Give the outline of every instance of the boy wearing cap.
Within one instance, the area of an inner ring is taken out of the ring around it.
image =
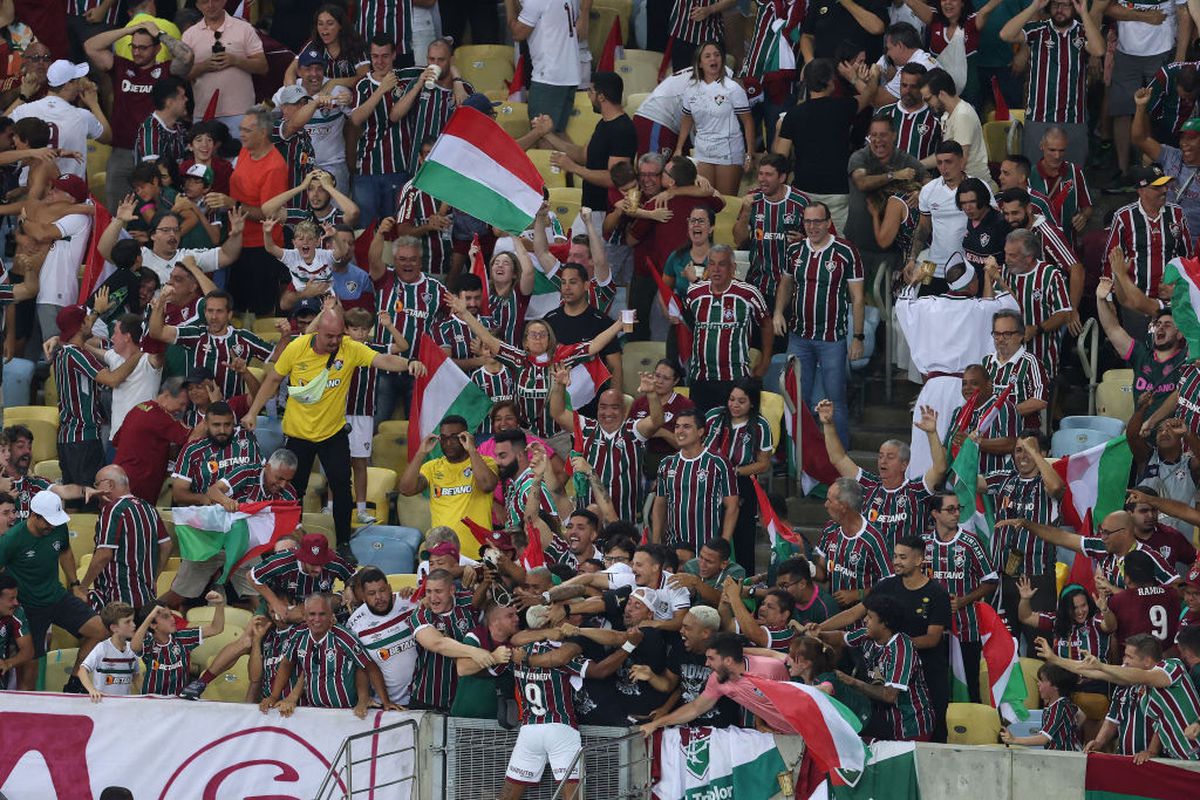
[[[54,126],[58,134],[56,145],[65,150],[77,153],[86,153],[89,138],[105,144],[111,141],[111,128],[98,100],[97,86],[86,78],[89,71],[88,64],[75,64],[65,60],[57,60],[51,64],[47,72],[48,95],[40,100],[20,105],[8,115],[14,122],[29,117],[41,119]],[[86,178],[86,159],[60,158],[56,161],[62,173]],[[81,98],[86,108],[73,105]]]
[[[251,578],[273,617],[296,622],[303,622],[303,610],[299,604],[312,593],[332,593],[334,580],[348,582],[353,573],[352,567],[332,550],[325,535],[320,533],[311,533],[303,536],[299,547],[294,550],[272,554],[251,569]]]
[[[195,214],[197,224],[181,234],[180,246],[185,249],[206,249],[218,246],[222,243],[223,232],[228,226],[227,215],[220,209],[208,209],[205,198],[213,186],[214,174],[212,167],[198,163],[193,163],[185,169],[181,178],[182,190],[176,199],[175,208],[186,206],[187,210]]]
[[[66,524],[70,519],[63,509],[61,499],[51,491],[43,490],[34,495],[30,503],[28,518],[17,522],[0,539],[0,565],[17,583],[22,605],[29,621],[35,657],[39,658],[46,653],[46,633],[52,623],[81,639],[75,667],[64,691],[84,691],[76,673],[84,657],[109,634],[100,618],[87,603],[76,579],[77,565],[68,542]],[[21,689],[33,690],[36,680],[36,661],[22,665],[20,676]],[[63,586],[59,576],[60,569],[71,578],[73,593]]]

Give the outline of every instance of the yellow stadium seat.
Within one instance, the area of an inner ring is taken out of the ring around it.
[[[89,172],[88,177],[88,188],[90,192],[98,197],[104,197],[106,188],[106,170],[93,173]]]
[[[407,437],[399,437],[393,434],[378,433],[373,437],[372,444],[371,465],[393,470],[400,476],[408,465],[407,442]]]
[[[635,113],[636,105],[640,105],[640,101],[650,94],[658,84],[658,72],[662,54],[654,54],[657,60],[652,63],[648,60],[631,60],[627,57],[631,51],[626,50],[626,58],[617,58],[614,63],[615,70],[622,78],[624,86],[626,111],[630,114]]]
[[[393,434],[399,436],[406,436],[408,429],[408,420],[388,420],[380,423],[378,429],[378,433],[384,433]]]
[[[1009,153],[1009,144],[1008,137],[1011,126],[1011,121],[990,121],[983,124],[982,129],[988,160],[992,162],[999,162],[1004,160]]]
[[[767,420],[771,433],[772,443],[777,450],[780,446],[781,428],[784,406],[783,396],[777,392],[762,391],[760,398],[760,414]]]
[[[994,744],[999,741],[999,733],[1001,728],[999,715],[996,709],[988,705],[969,703],[951,702],[946,709],[947,744],[972,745],[985,745]]]
[[[177,574],[177,570],[164,570],[159,573],[156,584],[157,595],[161,596],[170,590],[172,584]]]
[[[1062,591],[1066,584],[1068,579],[1070,568],[1066,563],[1060,562],[1056,562],[1055,568],[1056,576],[1056,591],[1057,595],[1061,595]]]
[[[77,559],[77,579],[82,580],[82,577],[86,574],[95,553],[90,552],[83,555]]]
[[[163,568],[166,569],[171,569],[178,570],[181,564],[181,560],[180,556],[170,556]]]
[[[78,649],[73,647],[54,650],[47,652],[39,666],[39,674],[37,684],[38,690],[59,692],[71,676],[78,654]]]
[[[202,643],[192,651],[192,662],[202,671],[207,668],[212,659],[228,644],[242,636],[244,628],[227,622],[221,633],[214,636],[205,637]]]
[[[390,587],[395,591],[406,588],[416,588],[418,584],[417,574],[389,574],[387,577]]]
[[[212,701],[240,703],[246,702],[246,694],[250,685],[248,677],[248,663],[249,655],[241,657],[228,669],[211,682],[205,692],[204,699]]]
[[[563,188],[549,188],[549,201],[550,209],[557,217],[564,230],[568,228],[578,215],[582,202],[581,188],[575,187],[567,187]]]
[[[511,92],[506,88],[502,89],[492,89],[484,91],[483,93],[488,99],[494,103],[506,103]]]
[[[1024,120],[1025,113],[1024,109],[1010,109],[1010,114],[1011,120],[1023,122]],[[995,111],[994,109],[987,112],[986,117],[986,121],[989,122],[995,121]]]
[[[622,353],[622,364],[623,392],[636,395],[639,382],[639,372],[653,372],[658,361],[666,357],[666,346],[664,342],[644,341],[626,343]]]
[[[1135,402],[1131,382],[1121,383],[1113,381],[1103,381],[1096,386],[1096,414],[1128,422],[1135,409]]]
[[[1042,707],[1037,687],[1037,672],[1044,663],[1041,659],[1022,657],[1019,660],[1027,692],[1025,703],[1026,708],[1033,710]]]
[[[597,0],[593,4],[589,15],[588,42],[594,63],[598,63],[614,21],[619,19],[621,28],[621,47],[627,42],[629,37],[629,21],[632,17],[632,0]]]
[[[397,516],[399,525],[411,527],[424,532],[429,530],[432,526],[429,499],[419,494],[411,497],[400,495],[396,498]]]
[[[307,532],[317,528],[325,530],[332,530],[334,527],[333,515],[322,512],[312,512],[306,511],[302,513],[301,527]]]
[[[551,165],[551,150],[528,150],[526,154],[539,172],[548,188],[562,188],[567,186],[567,173],[560,168]]]
[[[1134,374],[1132,369],[1111,369],[1104,372],[1101,377],[1101,383],[1107,383],[1111,382],[1122,384],[1131,384],[1133,380]]]
[[[241,608],[226,606],[225,611],[225,628],[236,627],[244,630],[250,625],[253,615],[250,611]],[[190,626],[200,626],[211,622],[215,609],[211,606],[206,605],[196,607],[187,611],[186,618]]]
[[[626,113],[632,116],[636,114],[642,103],[649,96],[649,92],[641,92],[629,93],[627,86],[626,91],[627,98],[625,106]]]
[[[37,462],[32,469],[34,475],[44,478],[53,482],[61,482],[62,472],[58,459],[52,459],[45,461]]]
[[[279,317],[258,317],[254,322],[251,330],[254,333],[261,336],[262,333],[268,333],[276,331],[275,323],[279,321],[287,323],[287,319]]]
[[[98,518],[96,514],[75,513],[70,515],[70,520],[68,524],[68,537],[71,548],[77,562],[81,559],[83,555],[93,553],[95,548],[95,528]]]
[[[1109,700],[1105,695],[1091,692],[1074,692],[1071,699],[1084,714],[1087,719],[1096,722],[1102,722],[1109,709]]]
[[[4,409],[3,420],[5,426],[20,424],[29,427],[34,437],[32,459],[33,463],[57,459],[56,438],[59,425],[59,413],[56,405],[34,406],[12,406]]]
[[[380,524],[386,524],[390,516],[390,506],[389,493],[394,492],[398,476],[394,470],[377,467],[367,467],[367,503],[368,509],[373,511]]]
[[[466,45],[456,49],[454,55],[454,63],[462,77],[479,92],[491,90],[507,90],[507,81],[511,81],[515,72],[514,50],[511,46],[501,45]]]
[[[45,405],[52,408],[57,408],[58,398],[55,379],[52,371],[43,385],[43,395]],[[12,424],[7,422],[4,424]]]
[[[591,139],[601,116],[590,109],[582,109],[575,107],[570,113],[565,130],[567,137],[573,142],[585,146]]]
[[[527,104],[519,102],[504,102],[503,104],[495,108],[497,123],[515,139],[519,138],[530,132],[530,123]]]
[[[51,625],[50,630],[50,636],[48,646],[48,650],[55,650],[77,648],[79,644],[79,639],[57,625]]]
[[[88,140],[86,150],[86,166],[88,174],[105,171],[107,166],[107,162],[113,149],[110,145],[101,143],[95,140]]]
[[[282,334],[278,331],[261,331],[256,333],[257,336],[265,342],[273,345],[279,342]]]

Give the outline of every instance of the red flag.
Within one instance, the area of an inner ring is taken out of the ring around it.
[[[956,457],[960,448],[952,443],[954,436],[959,433],[968,434],[970,422],[979,401],[979,393],[977,389],[961,409],[956,427],[947,432],[946,448],[950,454],[951,462]]]
[[[675,332],[680,360],[685,362],[690,360],[694,343],[692,331],[683,320],[682,306],[677,296],[671,288],[666,285],[661,274],[648,257],[645,262],[647,270],[657,285],[660,299],[668,318],[675,317],[681,321],[673,326]]]
[[[570,240],[567,241],[549,245],[547,250],[561,263],[566,263],[569,259]]]
[[[1143,798],[1154,800],[1163,800],[1193,796],[1196,789],[1196,773],[1179,767],[1151,761],[1135,767],[1131,757],[1096,753],[1089,753],[1086,760],[1084,797]]]
[[[487,546],[489,541],[491,530],[480,525],[468,517],[464,517],[459,520],[471,533],[481,546],[481,548]]]
[[[84,272],[81,282],[79,297],[81,302],[86,301],[96,286],[105,264],[105,260],[98,250],[98,243],[101,236],[108,226],[112,219],[111,215],[102,203],[93,195],[88,195],[95,208],[95,216],[92,225]]]
[[[474,234],[472,244],[476,249],[471,269],[472,274],[480,278],[482,285],[482,293],[479,311],[480,316],[490,315],[490,292],[487,267],[485,263],[478,234]]]
[[[214,90],[212,95],[203,115],[202,120],[205,121],[209,121],[215,118],[219,95],[219,88]]]
[[[426,589],[426,584],[428,576],[428,571],[422,575],[422,576],[419,586],[409,598],[411,602],[416,603],[420,601],[424,597]]]
[[[1000,410],[1007,401],[1013,389],[1012,383],[1006,385],[1002,392],[993,401],[980,419],[977,428],[981,436],[985,436],[990,430],[992,425],[995,421],[999,414]]]
[[[1081,553],[1076,553],[1068,575],[1067,584],[1077,584],[1081,586],[1091,595],[1096,595],[1095,576],[1091,558]],[[1087,527],[1090,532],[1091,526],[1091,519],[1089,511]]]
[[[997,77],[993,76],[991,79],[991,85],[995,107],[995,114],[994,119],[997,121],[1008,121],[1011,117],[1008,105],[1004,98],[1000,88],[999,82]]]
[[[1074,182],[1071,180],[1060,181],[1052,195],[1049,198],[1052,210],[1058,219],[1062,219],[1062,211]]]
[[[671,74],[672,52],[674,37],[673,35],[668,40],[658,71],[658,81],[662,81]]]
[[[579,413],[573,413],[573,448],[582,455],[585,451],[584,446],[584,438]]]
[[[507,82],[509,93],[508,102],[521,102],[521,98],[525,90],[524,74],[526,67],[526,59],[523,53],[517,60],[514,70],[514,75],[512,80]]]
[[[611,72],[615,71],[615,62],[618,48],[622,48],[623,42],[621,35],[621,26],[619,16],[613,18],[613,23],[604,43],[597,67],[597,71]]]
[[[522,564],[526,570],[547,566],[539,529],[531,522],[527,521],[525,526],[528,542],[521,559]]]

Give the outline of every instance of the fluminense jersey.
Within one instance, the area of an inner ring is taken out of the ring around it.
[[[1033,226],[1030,230],[1038,235],[1042,250],[1042,259],[1062,272],[1064,279],[1069,279],[1070,268],[1079,261],[1068,241],[1067,236],[1061,228],[1044,215],[1035,214]]]
[[[723,42],[725,33],[722,13],[712,13],[697,20],[691,19],[691,11],[715,4],[715,0],[682,0],[671,5],[671,11],[669,20],[671,37],[680,41],[698,45],[708,41]]]
[[[493,407],[496,403],[513,399],[515,386],[513,376],[509,369],[502,367],[496,372],[492,372],[481,365],[470,374],[470,379],[484,391]],[[490,435],[494,433],[490,415],[484,415],[475,433],[477,436]]]
[[[734,469],[752,464],[756,461],[761,451],[773,452],[774,448],[769,423],[760,413],[739,424],[734,424],[724,408],[716,408],[709,411],[706,417],[706,429],[705,448],[712,453],[726,459]]]
[[[396,218],[398,222],[415,226],[421,226],[427,224],[431,217],[439,213],[440,202],[431,195],[418,189],[410,179],[402,188],[397,201]],[[421,243],[422,253],[422,271],[431,274],[441,274],[446,267],[452,247],[449,235],[444,236],[438,231],[431,232],[417,237]]]
[[[107,638],[97,644],[84,660],[81,668],[89,670],[94,687],[104,695],[127,696],[131,693],[133,681],[141,669],[139,659],[128,642],[123,643],[123,649],[118,650],[112,643],[111,638]]]
[[[65,344],[53,353],[51,363],[59,395],[59,424],[57,439],[58,444],[75,443],[98,439],[103,417],[102,407],[97,396],[98,388],[95,378],[106,367],[88,351],[75,345]]]
[[[748,214],[750,264],[745,281],[755,287],[772,308],[780,276],[789,263],[787,256],[789,245],[787,238],[789,232],[803,232],[802,219],[803,212],[810,202],[806,194],[788,185],[781,200],[770,201],[762,192],[756,192]]]
[[[289,137],[285,135],[286,122],[280,119],[273,128],[271,134],[271,142],[283,157],[288,166],[288,186],[300,186],[317,165],[317,157],[310,133],[306,126],[302,126]],[[307,207],[307,192],[300,192],[288,201],[288,206],[301,209]]]
[[[981,363],[988,374],[994,387],[1002,391],[1005,386],[1012,385],[1013,389],[1010,395],[1015,407],[1030,399],[1048,400],[1046,387],[1047,381],[1046,375],[1040,361],[1022,345],[1007,362],[1001,363],[996,353],[991,353],[984,356]]]
[[[138,128],[135,137],[133,147],[135,163],[165,159],[174,164],[178,165],[184,160],[189,148],[188,135],[189,129],[181,120],[172,127],[166,127],[156,114],[152,113]]]
[[[245,503],[273,500],[297,500],[295,492],[290,484],[285,484],[279,492],[275,494],[268,492],[264,483],[264,465],[252,463],[247,465],[233,469],[222,479],[229,487],[228,496],[236,502]]]
[[[1082,751],[1082,743],[1079,728],[1075,720],[1079,710],[1069,697],[1059,697],[1043,710],[1042,725],[1039,732],[1048,737],[1049,741],[1044,746],[1044,750],[1069,751]]]
[[[372,416],[374,412],[378,369],[370,366],[357,368],[351,378],[347,398],[346,416]],[[370,348],[385,355],[390,349],[390,345],[383,345],[371,343],[364,343]]]
[[[15,502],[15,507],[18,519],[27,519],[30,513],[29,506],[32,498],[37,492],[51,489],[53,482],[30,473],[12,478],[13,484],[11,494]]]
[[[1107,552],[1102,538],[1085,536],[1080,541],[1080,548],[1083,554],[1093,559],[1093,565],[1103,577],[1117,589],[1123,589],[1126,585],[1123,566],[1124,556]],[[1168,585],[1178,580],[1178,575],[1172,566],[1168,565],[1158,552],[1137,542],[1132,549],[1143,551],[1154,561],[1155,579],[1159,585]]]
[[[848,288],[849,282],[862,282],[864,278],[863,266],[857,250],[850,242],[832,235],[823,247],[813,248],[807,238],[789,249],[789,271],[795,283],[793,332],[801,338],[832,342],[844,340],[850,323],[851,300]]]
[[[499,361],[515,372],[515,397],[531,432],[542,438],[550,438],[560,431],[550,412],[548,398],[553,379],[551,365],[560,362],[569,369],[591,358],[588,352],[589,342],[560,346],[559,351],[554,354],[531,355],[524,350],[502,341],[500,351],[496,356]]]
[[[1039,472],[1027,478],[1014,471],[999,473],[989,479],[989,491],[994,495],[997,518],[1022,518],[1046,525],[1055,525],[1059,517],[1059,502],[1049,496]],[[994,531],[992,559],[997,570],[1011,577],[1043,575],[1055,571],[1056,548],[1022,527],[1007,526]]]
[[[896,704],[879,706],[892,729],[892,738],[899,741],[910,740],[930,734],[933,727],[934,715],[919,655],[910,638],[904,633],[895,633],[887,643],[880,644],[868,638],[865,627],[844,633],[846,644],[861,649],[870,683],[898,689]]]
[[[1139,685],[1128,686],[1114,685],[1109,708],[1104,720],[1116,726],[1116,751],[1118,755],[1133,756],[1148,749],[1151,735],[1149,721],[1146,716],[1145,705],[1146,687]]]
[[[435,82],[433,90],[422,86],[418,96],[400,124],[406,128],[405,139],[409,146],[405,163],[414,166],[418,163],[421,142],[428,137],[435,138],[439,136],[457,107],[454,88],[446,88]],[[410,90],[414,83],[422,79],[418,76],[404,83],[399,89],[402,96]],[[468,96],[476,91],[469,82],[463,81],[463,88]]]
[[[423,274],[417,281],[407,283],[399,279],[394,272],[388,272],[380,280],[375,282],[377,307],[377,312],[388,312],[395,327],[409,344],[409,350],[399,353],[403,356],[413,352],[421,335],[431,335],[443,317],[443,308],[447,291],[444,285],[434,278]],[[378,324],[375,337],[377,344],[392,345],[392,334],[383,326]]]
[[[897,102],[880,107],[876,115],[886,115],[891,118],[897,131],[897,149],[910,155],[917,159],[922,160],[933,154],[941,140],[941,128],[938,114],[923,103],[916,109],[910,112]]]
[[[1180,206],[1170,203],[1166,204],[1156,219],[1150,219],[1138,201],[1118,209],[1113,216],[1104,252],[1109,252],[1119,246],[1126,255],[1132,280],[1139,289],[1150,297],[1156,297],[1167,263],[1175,258],[1191,258],[1195,251],[1183,210]],[[1111,276],[1111,266],[1105,258],[1102,275]]]
[[[734,381],[749,375],[751,368],[749,351],[751,334],[755,327],[770,323],[770,316],[763,297],[755,287],[735,279],[720,295],[713,292],[711,281],[702,281],[690,286],[683,302],[693,328],[694,338],[689,370],[690,380]]]
[[[461,360],[471,358],[470,343],[472,336],[469,326],[456,316],[451,316],[437,328],[433,338],[438,347],[448,348],[450,358]]]
[[[362,0],[359,4],[358,23],[356,29],[362,37],[368,41],[377,34],[385,34],[396,44],[396,53],[401,55],[411,53],[413,48],[412,0]]]
[[[510,527],[521,527],[524,516],[528,495],[531,490],[534,477],[532,470],[528,468],[511,480],[505,490],[505,505],[508,512],[508,523]],[[540,487],[540,509],[554,516],[558,517],[557,508],[547,487],[542,483]]]
[[[274,350],[273,346],[251,332],[230,326],[221,334],[211,334],[205,324],[178,326],[175,343],[189,351],[189,370],[206,370],[212,373],[223,397],[231,398],[246,392],[244,380],[232,367],[232,361],[240,358],[248,363],[255,358],[266,362]]]
[[[1045,171],[1042,161],[1038,161],[1029,177],[1030,188],[1047,199],[1056,211],[1052,216],[1044,217],[1070,236],[1073,231],[1071,221],[1078,212],[1093,205],[1083,169],[1078,165],[1064,161],[1060,166],[1058,175],[1052,176]],[[1030,191],[1031,199],[1035,192]]]
[[[998,412],[988,431],[980,435],[984,438],[997,438],[1016,437],[1019,431],[1018,416],[1010,394],[1006,400],[998,406]],[[1011,453],[980,453],[979,475],[989,479],[995,475],[1009,472],[1013,467]],[[980,421],[988,412],[999,397],[998,391],[994,389],[993,395],[978,402],[966,427],[968,433],[976,431],[979,427]],[[960,430],[960,418],[967,406],[956,408],[951,418],[950,431]]]
[[[293,625],[281,630],[272,626],[263,637],[261,642],[262,668],[262,677],[260,691],[260,699],[265,699],[271,696],[272,689],[283,658],[289,653],[291,638],[298,633],[307,631],[305,625]],[[282,688],[281,697],[286,697],[296,685],[298,678],[297,670],[293,669],[286,686]]]
[[[155,507],[138,497],[127,495],[117,499],[103,508],[96,524],[95,539],[96,549],[112,549],[113,557],[96,577],[91,599],[97,611],[109,602],[118,601],[127,603],[137,609],[157,598],[155,581],[158,547],[171,540]]]
[[[1087,55],[1085,31],[1078,20],[1072,20],[1066,28],[1059,29],[1050,19],[1026,24],[1023,29],[1024,37],[1030,53],[1026,118],[1037,122],[1080,123],[1084,121]]]
[[[403,134],[404,126],[391,123],[389,116],[391,108],[398,101],[400,80],[396,89],[383,96],[363,123],[356,145],[356,163],[360,175],[378,175],[399,173],[407,170],[405,160],[407,149]],[[379,82],[369,73],[354,85],[354,106],[362,106],[379,86]],[[376,5],[370,1],[362,4],[364,8]]]
[[[587,280],[588,303],[603,314],[609,314],[616,295],[617,286],[610,276],[606,283],[600,284],[593,276]],[[545,275],[556,289],[561,290],[561,262]]]
[[[521,340],[520,335],[523,330],[525,309],[528,298],[522,297],[515,287],[507,295],[489,294],[490,315],[480,318],[481,322],[493,332],[499,340],[506,342],[516,342]]]
[[[293,674],[304,678],[303,700],[306,706],[318,708],[351,708],[359,702],[355,677],[356,669],[367,669],[369,660],[357,638],[343,626],[335,624],[318,640],[309,629],[302,628],[289,638],[287,657],[292,664]]]
[[[67,12],[69,15],[82,17],[89,11],[100,6],[103,0],[68,0],[68,7]],[[111,3],[107,9],[104,16],[101,21],[109,27],[116,27],[119,23],[119,4],[115,3]]]
[[[203,642],[200,628],[186,628],[173,632],[165,644],[158,642],[152,632],[147,633],[142,645],[142,660],[145,672],[142,690],[144,694],[177,696],[190,680],[191,652]]]
[[[840,527],[832,523],[824,529],[823,536],[814,553],[825,561],[830,583],[830,591],[834,592],[845,589],[869,591],[879,580],[892,574],[890,554],[887,550],[882,535],[864,517],[862,528],[849,535]]]
[[[525,646],[526,662],[519,665],[508,665],[512,670],[522,726],[555,723],[578,727],[575,715],[573,679],[582,679],[586,674],[590,662],[578,656],[559,667],[549,668],[532,667],[527,663],[530,657],[552,652],[562,645],[558,642],[541,641]]]
[[[930,577],[941,584],[952,598],[961,598],[974,591],[984,582],[999,580],[984,544],[975,534],[960,528],[954,537],[948,541],[942,541],[933,530],[926,534],[926,560],[931,570]],[[955,627],[962,642],[980,642],[980,633],[976,611],[973,603],[964,606],[955,613]]]
[[[266,586],[282,599],[291,604],[299,604],[312,594],[327,594],[333,591],[334,580],[340,580],[347,584],[354,571],[340,556],[335,555],[314,576],[305,572],[292,550],[270,555],[252,568],[251,577],[258,583]]]
[[[641,468],[641,455],[647,441],[637,429],[637,421],[627,418],[613,433],[605,432],[598,421],[576,414],[576,418],[583,440],[583,455],[596,471],[601,482],[610,494],[618,519],[632,521],[637,519],[640,510],[639,495]],[[591,501],[590,484],[582,495],[576,498],[577,507],[586,508]]]
[[[1057,313],[1071,310],[1066,273],[1044,261],[1040,261],[1031,269],[1018,275],[1006,270],[1006,278],[1021,310],[1025,326],[1039,325]],[[1059,352],[1062,335],[1062,329],[1036,334],[1028,344],[1030,353],[1039,360],[1047,375],[1056,377],[1059,360]]]
[[[1179,73],[1186,67],[1200,68],[1200,62],[1179,61],[1163,65],[1155,75],[1150,84],[1152,95],[1147,109],[1152,122],[1155,126],[1155,135],[1161,136],[1160,132],[1178,135],[1182,124],[1195,115],[1196,104],[1194,99],[1189,97],[1181,97],[1177,90]]]
[[[891,553],[898,539],[920,535],[928,528],[929,516],[925,503],[931,493],[925,484],[924,478],[905,480],[895,489],[885,487],[881,477],[876,473],[860,469],[856,479],[863,489],[863,514],[869,524],[881,534],[887,553]]]
[[[1056,612],[1040,612],[1037,616],[1037,630],[1053,634],[1053,647],[1061,657],[1079,661],[1085,653],[1091,653],[1102,659],[1106,658],[1109,648],[1109,635],[1101,629],[1102,617],[1098,614],[1081,623],[1071,622],[1071,627],[1067,637],[1061,637],[1055,632]]]
[[[660,463],[655,493],[666,501],[666,514],[664,542],[671,546],[691,548],[696,554],[706,541],[722,534],[725,511],[724,498],[736,495],[736,479],[732,466],[724,458],[702,450],[696,457],[687,458],[680,452],[668,456]]]
[[[418,647],[416,671],[411,697],[413,703],[432,709],[448,710],[452,704],[458,679],[455,660]],[[413,615],[414,634],[426,626],[432,627],[442,634],[459,642],[465,641],[466,637],[479,622],[479,615],[470,607],[470,595],[457,595],[455,607],[445,613],[438,613],[426,608],[420,608]]]
[[[177,459],[173,477],[188,480],[191,492],[204,493],[218,480],[227,478],[232,471],[240,467],[262,463],[262,455],[256,439],[239,426],[225,446],[219,446],[209,437],[186,445]]]
[[[1147,687],[1145,706],[1148,717],[1162,744],[1163,756],[1184,760],[1200,760],[1200,743],[1183,735],[1185,727],[1200,721],[1200,694],[1182,662],[1175,658],[1165,658],[1152,669],[1166,673],[1171,682],[1166,688]]]
[[[22,607],[18,605],[11,614],[0,618],[0,660],[10,658],[17,653],[19,639],[24,636],[30,635],[30,626],[26,615]],[[7,678],[11,671],[0,670],[0,686],[8,687]]]
[[[1185,363],[1179,368],[1178,398],[1176,414],[1189,428],[1193,433],[1200,432],[1200,368],[1193,363]]]
[[[383,614],[376,614],[364,602],[351,615],[346,625],[357,636],[367,653],[381,671],[390,701],[404,706],[409,703],[418,650],[415,622],[416,605],[398,594],[393,594],[393,604],[391,610]]]

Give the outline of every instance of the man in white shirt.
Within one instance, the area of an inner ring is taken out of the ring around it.
[[[99,103],[96,85],[86,78],[90,67],[86,64],[74,64],[65,60],[57,60],[51,64],[47,72],[48,94],[39,100],[19,105],[9,115],[13,121],[31,117],[42,119],[51,125],[51,137],[50,146],[85,155],[89,138],[107,144],[111,137],[111,127]],[[57,162],[60,172],[86,178],[86,158],[59,158]],[[87,109],[74,106],[75,100],[82,100]]]
[[[142,247],[142,268],[154,271],[164,285],[169,280],[172,267],[186,256],[192,256],[203,272],[210,273],[233,264],[242,251],[242,234],[245,217],[237,208],[229,210],[229,236],[220,247],[200,249],[180,248],[180,218],[173,213],[158,214],[151,222],[149,246]],[[112,248],[119,240],[128,236],[125,230],[126,225],[138,218],[135,208],[136,199],[130,194],[119,206],[109,225],[101,235],[98,244],[99,253],[106,259],[111,260]]]
[[[941,115],[942,139],[957,141],[963,148],[966,175],[983,180],[992,191],[996,190],[988,167],[986,147],[983,140],[982,127],[974,107],[957,96],[957,90],[953,79],[946,71],[939,68],[927,71],[922,84],[922,97],[932,110]],[[934,166],[928,157],[923,163],[927,166]]]
[[[916,28],[907,22],[898,22],[889,26],[884,34],[885,54],[880,57],[878,64],[883,72],[883,77],[875,95],[874,105],[880,106],[895,102],[900,98],[900,68],[909,63],[920,64],[930,71],[939,67],[935,57],[923,49],[921,37]]]
[[[943,141],[938,146],[933,157],[940,176],[922,187],[919,196],[920,221],[914,234],[909,266],[914,267],[917,259],[931,261],[936,265],[935,276],[944,276],[947,260],[960,250],[968,221],[956,202],[957,189],[965,178],[963,148],[956,141]]]
[[[564,132],[574,104],[574,97],[581,80],[578,27],[581,23],[586,26],[586,18],[580,19],[579,0],[526,0],[517,12],[517,0],[505,0],[508,26],[515,41],[527,41],[532,63],[532,77],[528,98],[530,120],[545,113],[553,120],[555,132]]]
[[[155,399],[159,391],[165,354],[142,354],[140,343],[143,332],[142,318],[135,314],[124,314],[117,319],[111,335],[112,348],[98,353],[110,370],[115,371],[130,358],[141,359],[133,371],[123,382],[112,388],[111,422],[109,442],[115,437],[129,411],[137,404]]]
[[[347,110],[354,102],[353,93],[345,86],[328,82],[325,75],[325,56],[314,48],[308,48],[299,55],[297,72],[300,86],[313,98],[331,97],[332,103],[320,104],[305,127],[310,136],[316,157],[317,169],[325,171],[332,175],[339,190],[349,193],[351,189],[345,142],[343,134]]]

